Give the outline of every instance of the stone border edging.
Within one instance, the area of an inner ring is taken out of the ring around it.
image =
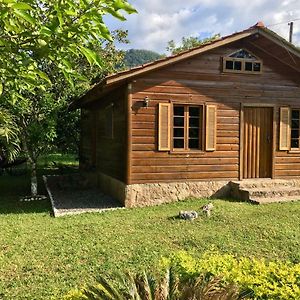
[[[55,208],[54,201],[52,194],[48,185],[47,176],[45,175],[43,175],[43,180],[48,194],[50,199],[53,212],[54,217],[60,216],[59,215],[59,213],[57,209]],[[54,177],[59,176],[57,175],[48,175]]]

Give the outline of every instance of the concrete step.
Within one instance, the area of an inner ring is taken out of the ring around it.
[[[255,188],[245,189],[240,189],[241,192],[248,192],[249,194],[249,199],[256,198],[263,198],[282,197],[299,196],[299,200],[300,198],[300,187],[295,187],[283,186],[281,187],[278,186],[274,187]]]

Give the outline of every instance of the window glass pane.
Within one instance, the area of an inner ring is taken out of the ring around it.
[[[261,68],[261,64],[256,62],[257,63],[253,63],[253,71],[260,72]]]
[[[299,110],[292,110],[292,119],[299,119]]]
[[[291,135],[292,138],[299,138],[299,130],[292,130]]]
[[[234,64],[234,70],[241,70],[242,69],[242,65],[241,61],[235,61]]]
[[[189,127],[197,127],[198,129],[199,125],[199,118],[198,118],[192,117],[194,118],[189,118]]]
[[[245,50],[243,49],[241,49],[236,52],[230,55],[230,57],[239,58],[255,59],[254,60],[257,58],[252,55],[252,54]]]
[[[184,125],[184,117],[174,117],[174,126],[176,126],[183,127]]]
[[[184,139],[174,139],[174,148],[184,148]]]
[[[225,66],[226,69],[233,70],[233,61],[228,61],[227,59]]]
[[[251,62],[245,62],[245,70],[248,71],[252,71],[252,67],[253,63]]]
[[[298,129],[299,127],[299,120],[292,120],[292,128],[294,129]]]
[[[299,140],[297,139],[292,139],[291,142],[291,148],[299,148]]]
[[[189,148],[192,149],[199,149],[199,139],[189,139]]]
[[[189,137],[192,138],[199,138],[199,128],[189,128]]]
[[[199,107],[189,107],[189,114],[190,118],[192,116],[199,117]]]
[[[174,106],[174,115],[179,116],[184,116],[184,107],[182,106]]]
[[[182,137],[183,139],[184,135],[184,128],[174,128],[173,133],[175,138],[176,137]]]

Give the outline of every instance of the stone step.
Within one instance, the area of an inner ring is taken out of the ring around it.
[[[267,204],[274,203],[291,202],[300,200],[300,195],[298,198],[294,196],[283,196],[285,197],[281,197],[263,198],[252,198],[250,201],[256,204]]]
[[[250,201],[253,198],[273,198],[282,197],[299,196],[299,200],[300,198],[300,187],[296,187],[282,186],[281,187],[277,186],[275,187],[252,188],[248,189],[240,189],[240,192],[244,193],[248,192]]]
[[[241,189],[250,189],[261,188],[286,187],[294,187],[299,186],[300,188],[300,180],[294,180],[274,179],[275,180],[269,179],[246,179],[248,180],[239,181],[235,181],[231,182],[232,185],[237,186]]]

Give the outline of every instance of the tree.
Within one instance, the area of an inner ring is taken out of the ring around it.
[[[81,82],[80,91],[88,87],[88,80],[77,66],[80,61],[84,58],[89,62],[89,67],[103,69],[105,65],[101,56],[94,49],[101,49],[104,41],[112,41],[113,39],[103,20],[103,16],[109,14],[121,20],[126,20],[121,11],[134,14],[135,10],[126,0],[112,0],[108,1],[100,0],[25,0],[21,2],[14,0],[0,0],[0,73],[1,79],[0,88],[1,94],[0,103],[1,109],[5,108],[16,117],[21,134],[22,145],[29,160],[31,171],[31,190],[33,195],[37,195],[36,163],[39,153],[50,146],[55,137],[55,121],[57,113],[61,107],[64,97],[53,98],[58,90],[58,85],[67,84],[73,88]]]
[[[130,68],[147,63],[157,60],[163,57],[164,56],[160,54],[153,51],[146,50],[140,49],[130,49],[125,52],[124,62],[125,66]]]
[[[75,90],[70,87],[68,88],[63,77],[59,80],[55,80],[56,82],[54,94],[54,99],[62,99],[62,105],[59,109],[57,115],[57,119],[55,131],[56,135],[53,142],[54,147],[53,150],[70,153],[78,153],[80,125],[80,110],[70,111],[68,106],[72,99],[76,98],[82,94],[90,85],[89,83],[99,82],[102,78],[108,74],[113,73],[124,67],[124,51],[118,50],[116,47],[114,42],[123,43],[128,43],[127,36],[127,31],[119,30],[112,31],[113,42],[107,41],[103,41],[102,48],[96,47],[95,51],[103,60],[104,65],[101,69],[96,66],[91,67],[85,59],[79,59],[76,65],[78,72],[90,80],[87,83],[77,82]]]
[[[184,51],[194,48],[201,45],[215,40],[219,38],[220,38],[220,34],[216,34],[212,36],[204,39],[200,39],[197,37],[182,37],[181,41],[181,45],[177,46],[176,47],[176,43],[172,40],[168,42],[167,51],[171,53],[172,55],[177,54]]]

